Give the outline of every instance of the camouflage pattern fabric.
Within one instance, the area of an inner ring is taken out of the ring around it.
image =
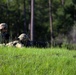
[[[8,27],[6,23],[1,23],[0,26],[0,30],[6,28],[7,30]]]
[[[0,31],[0,45],[2,42],[2,35]]]
[[[0,43],[7,43],[9,40],[9,34],[7,32],[8,27],[6,23],[1,23],[0,26]]]
[[[13,41],[6,44],[6,46],[12,46],[20,48],[25,46],[27,42],[28,38],[28,37],[25,33],[21,33],[23,34],[19,35],[18,40]]]
[[[20,42],[21,41],[16,40],[11,42],[10,42],[5,45],[8,46],[12,46],[20,48],[25,46]]]

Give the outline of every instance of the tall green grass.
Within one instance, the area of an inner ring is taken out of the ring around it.
[[[72,50],[73,51],[70,51],[66,49],[52,48],[53,49],[49,48],[45,48],[47,49],[41,48],[43,49],[37,48],[23,48],[7,47],[0,47],[0,75],[76,75],[76,51]]]

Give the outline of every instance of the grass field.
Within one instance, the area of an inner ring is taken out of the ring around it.
[[[72,50],[71,51],[66,49],[52,48],[53,49],[49,48],[45,49],[35,48],[22,48],[18,49],[20,48],[8,47],[0,47],[0,75],[76,75],[76,51]]]

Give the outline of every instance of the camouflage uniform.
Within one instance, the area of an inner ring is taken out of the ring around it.
[[[8,35],[7,30],[8,28],[6,23],[1,23],[0,26],[0,43],[7,43],[9,39],[9,33]]]
[[[25,46],[27,42],[28,38],[28,36],[24,33],[20,35],[17,40],[10,42],[5,45],[10,46],[14,46],[20,48]]]
[[[2,42],[2,35],[0,31],[0,45]]]
[[[16,40],[11,42],[10,42],[5,45],[8,46],[12,46],[20,48],[25,46],[20,42],[21,41]]]

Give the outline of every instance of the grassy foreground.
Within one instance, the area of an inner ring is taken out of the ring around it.
[[[0,75],[76,75],[76,51],[73,50],[71,51],[64,49],[55,48],[51,49],[50,48],[46,49],[32,48],[23,48],[19,49],[19,48],[4,47],[0,47]]]

